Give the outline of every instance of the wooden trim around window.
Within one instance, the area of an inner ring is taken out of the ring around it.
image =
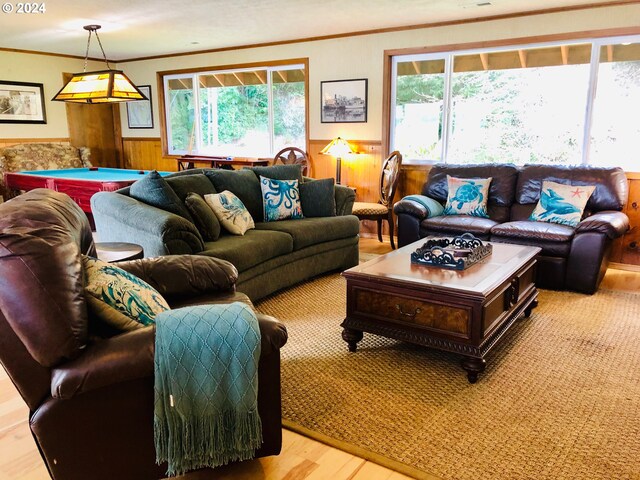
[[[270,67],[285,66],[299,64],[304,64],[305,90],[305,132],[306,140],[305,151],[309,152],[309,77],[309,57],[304,58],[286,59],[276,61],[256,62],[242,64],[222,65],[173,70],[156,72],[157,82],[158,100],[160,120],[160,134],[163,157],[176,158],[180,155],[169,154],[168,149],[164,84],[163,79],[166,75],[185,74],[223,70],[231,70],[251,68]]]
[[[390,128],[391,96],[392,60],[394,56],[419,54],[440,53],[496,47],[515,46],[548,42],[581,40],[631,35],[640,35],[640,27],[628,27],[624,28],[595,30],[567,33],[519,37],[489,41],[461,43],[457,44],[446,44],[427,47],[414,47],[399,49],[385,50],[383,61],[383,94],[382,141],[382,151],[388,154],[390,147]]]

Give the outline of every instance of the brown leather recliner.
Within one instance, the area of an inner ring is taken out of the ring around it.
[[[96,255],[87,217],[67,195],[40,188],[0,205],[0,360],[29,408],[30,429],[52,477],[57,480],[92,479],[146,480],[165,477],[166,465],[156,465],[153,432],[154,381],[153,377],[154,327],[109,336],[93,325],[99,325],[87,310],[83,292],[83,279],[80,254]],[[119,266],[143,279],[159,290],[172,307],[194,304],[249,301],[245,295],[235,292],[236,269],[228,262],[204,256],[178,255],[123,262]],[[278,454],[281,448],[280,349],[287,341],[286,328],[274,318],[258,314],[261,334],[258,405],[263,425],[264,442],[256,457]]]

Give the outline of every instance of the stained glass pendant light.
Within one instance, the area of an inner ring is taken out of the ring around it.
[[[147,100],[147,98],[130,80],[121,70],[115,70],[111,69],[97,32],[101,25],[88,25],[83,27],[89,34],[83,72],[74,74],[67,84],[54,96],[52,100],[86,104],[121,102],[135,100]],[[86,72],[91,36],[94,31],[108,70]]]

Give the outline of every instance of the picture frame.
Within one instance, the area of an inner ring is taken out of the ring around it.
[[[153,117],[151,97],[151,85],[138,85],[137,88],[146,96],[148,100],[140,100],[130,101],[126,103],[127,111],[128,127],[131,129],[150,129],[154,127],[153,122]]]
[[[321,123],[367,123],[368,97],[368,79],[350,79],[348,80],[341,80],[321,81]]]
[[[8,81],[4,81],[0,80],[0,123],[23,124],[46,124],[46,117],[44,97],[44,88],[42,83],[35,83]]]

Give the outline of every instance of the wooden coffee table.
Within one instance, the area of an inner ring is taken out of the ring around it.
[[[344,321],[342,337],[348,344],[350,351],[355,352],[358,343],[366,332],[452,352],[463,355],[462,364],[470,383],[475,383],[486,365],[485,357],[520,315],[528,316],[537,304],[537,290],[534,283],[536,259],[541,248],[509,244],[493,243],[493,252],[489,257],[463,271],[414,264],[410,263],[410,254],[425,243],[424,239],[343,272],[347,282],[347,313]]]

